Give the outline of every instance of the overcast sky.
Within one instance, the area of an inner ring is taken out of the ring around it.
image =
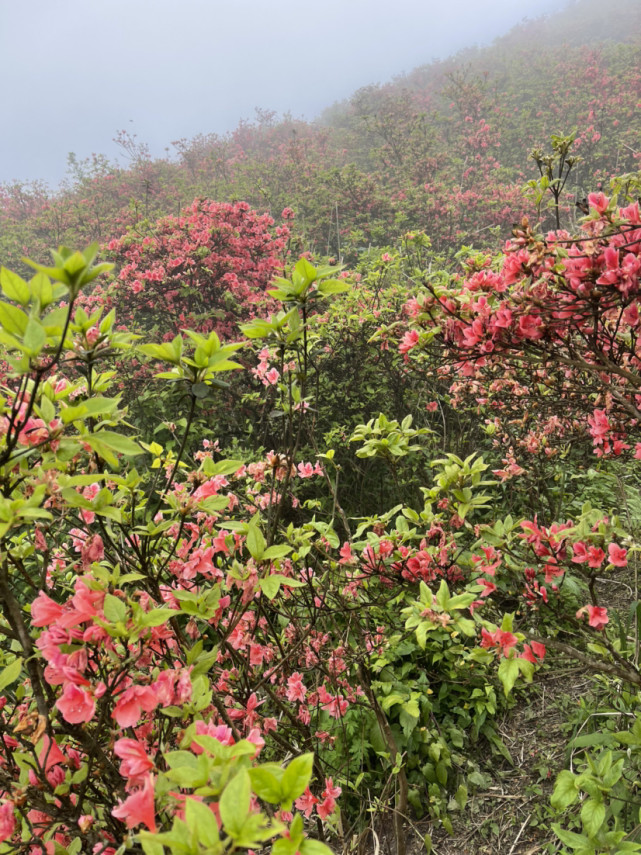
[[[256,106],[312,119],[333,102],[346,97],[361,86],[385,81],[397,74],[470,45],[487,43],[527,16],[532,17],[566,6],[565,0],[289,0],[0,0],[0,57],[1,91],[0,181],[43,179],[54,185],[65,176],[68,152],[83,158],[96,151],[117,159],[119,153],[112,139],[121,128],[135,134],[160,156],[173,140],[232,129],[241,118],[253,118]]]

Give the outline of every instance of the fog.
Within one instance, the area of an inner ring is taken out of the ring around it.
[[[1,100],[0,181],[42,179],[54,186],[65,176],[68,152],[83,158],[96,151],[116,160],[120,152],[112,140],[122,128],[148,144],[153,155],[164,155],[173,141],[203,133],[231,131],[242,118],[253,118],[256,107],[312,119],[326,107],[362,86],[379,82],[467,46],[487,44],[526,17],[534,17],[563,8],[566,0],[393,0],[212,0],[0,0],[0,67],[3,82]]]

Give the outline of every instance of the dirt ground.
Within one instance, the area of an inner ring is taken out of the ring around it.
[[[568,712],[590,691],[594,681],[573,663],[557,661],[554,670],[543,670],[538,673],[533,684],[520,694],[518,701],[499,724],[499,733],[514,763],[488,751],[488,760],[482,773],[492,781],[487,789],[470,794],[467,806],[461,814],[452,816],[454,834],[450,834],[427,821],[407,823],[407,855],[423,855],[425,851],[424,835],[430,833],[432,841],[432,855],[532,855],[557,852],[558,840],[549,829],[550,815],[546,813],[555,777],[564,765],[568,737]],[[396,855],[389,821],[366,846],[367,855]]]

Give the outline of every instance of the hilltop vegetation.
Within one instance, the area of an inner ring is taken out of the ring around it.
[[[327,109],[318,122],[309,123],[259,110],[255,122],[244,122],[227,136],[207,135],[174,143],[173,160],[152,160],[143,143],[122,133],[119,138],[128,168],[117,167],[98,155],[86,161],[71,159],[68,184],[54,195],[38,184],[4,186],[1,205],[3,258],[15,263],[26,250],[38,258],[48,247],[64,243],[107,242],[133,224],[177,212],[198,197],[224,202],[244,201],[277,219],[285,206],[294,209],[302,250],[354,260],[365,247],[391,244],[410,228],[427,231],[437,249],[457,250],[461,244],[485,245],[492,227],[504,238],[524,211],[521,187],[537,173],[528,156],[533,147],[544,147],[551,136],[576,130],[575,152],[582,157],[567,188],[566,225],[576,223],[574,201],[607,184],[611,177],[637,170],[641,94],[640,11],[634,0],[618,0],[605,10],[602,4],[586,0],[549,19],[524,23],[489,48],[467,51],[449,60],[424,66],[393,82],[360,90],[345,103]]]

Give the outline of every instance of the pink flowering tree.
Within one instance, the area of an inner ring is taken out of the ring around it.
[[[141,238],[140,227],[121,238],[110,241],[108,246],[116,265],[116,277],[110,288],[94,290],[91,299],[118,310],[119,321],[133,329],[162,329],[163,336],[170,338],[186,325],[203,332],[217,331],[219,335],[228,337],[236,331],[238,320],[252,316],[252,308],[265,303],[265,291],[275,273],[281,269],[289,235],[288,225],[276,226],[270,217],[258,214],[245,203],[228,204],[199,199],[184,209],[179,216],[162,218]]]
[[[283,852],[325,852],[322,843],[305,839],[302,818],[290,812],[312,785],[319,794],[319,818],[333,813],[339,789],[327,780],[317,788],[312,782],[313,754],[297,751],[289,765],[258,765],[257,758],[277,720],[260,715],[256,692],[237,694],[230,661],[213,681],[207,674],[216,664],[220,648],[198,641],[197,621],[224,622],[229,654],[241,648],[247,620],[240,591],[231,612],[226,612],[232,597],[215,584],[203,589],[193,582],[201,571],[213,581],[219,574],[211,560],[216,553],[231,554],[246,538],[211,529],[219,511],[233,503],[231,496],[218,495],[228,473],[241,464],[203,457],[203,472],[190,487],[174,478],[184,465],[180,453],[145,481],[126,461],[143,457],[146,451],[122,426],[124,414],[118,395],[110,395],[111,374],[103,363],[115,350],[130,347],[131,335],[114,329],[114,314],[87,313],[77,305],[80,292],[110,266],[93,264],[96,246],[81,253],[60,248],[51,267],[34,266],[38,272],[29,282],[5,269],[0,273],[2,342],[5,349],[0,456],[3,562],[0,574],[2,613],[0,835],[4,852],[114,852],[120,847],[147,853],[198,851],[201,843],[211,852],[256,848],[281,839]],[[178,362],[193,398],[220,373],[239,367],[231,358],[240,345],[221,345],[215,333],[206,338],[194,332]],[[196,531],[201,525],[217,543],[205,544]],[[257,645],[258,661],[269,660],[267,649]],[[286,577],[276,577],[276,586],[288,585]]]
[[[455,405],[473,404],[484,418],[488,435],[505,456],[495,474],[504,482],[520,477],[538,454],[544,460],[560,459],[568,442],[587,442],[603,461],[641,457],[639,437],[641,366],[637,329],[639,322],[639,274],[641,270],[641,220],[637,202],[621,207],[600,193],[589,196],[590,214],[577,237],[559,230],[541,238],[525,219],[499,258],[477,254],[462,274],[433,280],[408,305],[411,322],[399,345],[408,360],[424,361],[429,350],[439,351],[443,360],[440,375],[450,380],[450,392]],[[538,560],[518,562],[503,578],[503,584],[513,591],[515,566],[522,575],[524,596],[535,606],[540,619],[555,612],[557,621],[563,611],[574,626],[579,620],[597,632],[608,628],[607,608],[599,602],[598,576],[625,568],[627,535],[614,517],[587,508],[572,522],[542,524],[536,517],[520,524],[519,539],[526,538]],[[633,660],[622,659],[611,639],[606,662],[574,653],[597,669],[613,669],[638,685],[639,675]],[[491,545],[506,549],[514,558],[514,522],[484,531]],[[571,595],[576,577],[583,579],[585,604]]]

